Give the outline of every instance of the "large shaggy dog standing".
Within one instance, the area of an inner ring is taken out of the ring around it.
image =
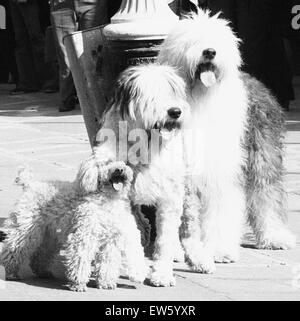
[[[187,196],[183,224],[183,242],[186,252],[187,260],[193,268],[201,272],[209,273],[215,270],[214,262],[230,262],[238,260],[245,212],[257,238],[258,247],[269,249],[287,249],[295,246],[295,238],[287,228],[284,222],[286,214],[285,194],[282,181],[283,117],[277,102],[268,89],[256,80],[240,71],[242,61],[238,47],[239,41],[232,31],[227,21],[218,18],[218,16],[210,17],[208,13],[200,12],[188,19],[180,21],[162,45],[158,60],[162,64],[170,65],[178,69],[188,86],[188,98],[192,112],[192,120],[186,124],[186,129],[191,129],[197,139],[190,153],[189,139],[186,140],[187,156],[190,175],[187,179]]]
[[[154,263],[149,281],[156,286],[171,286],[175,284],[173,273],[173,260],[178,243],[178,230],[181,223],[181,218],[183,210],[184,184],[184,171],[183,142],[181,128],[182,124],[189,113],[189,107],[186,101],[185,86],[184,82],[171,67],[152,65],[131,67],[121,74],[116,84],[116,91],[111,104],[104,117],[102,128],[99,132],[96,139],[98,147],[95,148],[100,167],[113,160],[123,160],[134,169],[134,179],[131,197],[134,206],[145,205],[152,205],[156,207],[156,229],[157,235],[155,244]]]
[[[14,210],[5,224],[7,235],[0,258],[0,262],[4,265],[7,275],[14,278],[23,278],[22,271],[26,263],[29,263],[32,270],[38,277],[54,276],[67,282],[70,289],[76,291],[85,291],[87,283],[92,275],[95,279],[97,288],[110,289],[115,289],[122,265],[126,268],[128,275],[132,281],[142,282],[147,274],[147,267],[145,263],[140,233],[136,225],[135,219],[132,214],[129,199],[129,193],[133,176],[132,170],[122,162],[109,163],[99,169],[94,154],[82,164],[74,183],[51,182],[42,182],[36,181],[28,170],[21,170],[17,181],[24,187],[24,192],[18,201]]]

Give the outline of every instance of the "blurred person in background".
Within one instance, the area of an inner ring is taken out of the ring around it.
[[[58,57],[59,66],[60,88],[61,104],[59,108],[59,112],[65,112],[73,110],[78,101],[74,84],[65,47],[63,43],[63,38],[67,35],[79,30],[83,30],[105,24],[109,22],[107,7],[107,0],[51,0],[51,19],[54,30]]]
[[[19,80],[15,89],[11,93],[12,95],[36,92],[47,87],[48,76],[46,72],[47,69],[45,65],[44,51],[45,41],[43,32],[41,28],[38,1],[36,0],[10,0],[11,17],[12,19],[15,35],[16,48],[15,51],[16,60],[19,74]]]
[[[5,83],[9,82],[10,83],[18,83],[18,72],[16,63],[15,58],[15,39],[13,27],[10,14],[9,0],[0,0],[0,6],[3,6],[5,9],[5,28],[0,30],[0,82]]]

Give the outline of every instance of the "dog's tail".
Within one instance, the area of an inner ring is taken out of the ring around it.
[[[16,184],[23,187],[27,187],[32,183],[33,179],[33,174],[29,166],[22,166],[18,167],[18,173],[16,178],[15,181]]]

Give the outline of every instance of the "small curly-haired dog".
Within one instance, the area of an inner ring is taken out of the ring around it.
[[[134,180],[132,186],[131,199],[134,205],[156,206],[156,229],[157,235],[155,243],[154,263],[150,277],[150,283],[155,286],[171,286],[175,284],[175,279],[173,275],[173,260],[176,251],[179,246],[178,232],[183,211],[184,181],[185,170],[183,152],[184,143],[181,131],[181,127],[184,120],[189,114],[189,107],[186,101],[185,86],[184,82],[171,67],[151,64],[127,68],[117,80],[115,93],[111,103],[104,117],[102,128],[97,135],[95,149],[100,168],[108,162],[116,160],[122,160],[132,167],[134,174]],[[115,139],[106,139],[111,136]]]
[[[0,261],[4,266],[8,276],[16,278],[22,277],[20,272],[24,264],[28,261],[33,272],[39,277],[52,276],[66,280],[70,289],[77,291],[84,291],[92,274],[98,288],[111,289],[115,288],[122,264],[127,269],[128,275],[133,281],[141,282],[145,279],[147,272],[141,240],[141,236],[132,213],[128,195],[133,177],[132,170],[122,162],[109,163],[99,170],[94,154],[81,164],[76,180],[72,183],[64,184],[60,182],[48,183],[34,180],[31,173],[28,169],[22,169],[16,181],[23,186],[24,192],[5,224],[5,231],[7,235],[1,255]]]
[[[162,45],[158,59],[159,63],[177,68],[180,74],[186,82],[192,117],[184,126],[193,131],[198,143],[187,147],[188,152],[187,156],[190,175],[187,186],[187,199],[185,205],[183,233],[183,243],[188,261],[195,270],[206,273],[214,271],[215,267],[214,262],[232,262],[238,260],[244,220],[247,216],[256,236],[259,248],[274,249],[288,249],[295,246],[295,237],[288,229],[285,223],[286,211],[286,197],[283,185],[283,167],[282,163],[284,122],[282,111],[278,103],[271,93],[262,83],[240,71],[242,61],[239,49],[239,40],[234,34],[227,21],[199,10],[198,14],[191,15],[177,24]]]

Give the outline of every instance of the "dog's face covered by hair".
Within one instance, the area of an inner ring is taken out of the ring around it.
[[[130,129],[136,128],[143,129],[147,131],[154,129],[158,130],[162,134],[165,132],[171,132],[180,129],[184,120],[189,114],[189,106],[186,101],[185,83],[182,78],[178,76],[173,68],[166,66],[162,66],[152,64],[128,68],[122,73],[118,79],[114,97],[113,105],[118,108],[122,119],[128,122]]]
[[[187,19],[181,20],[169,35],[162,45],[158,59],[159,63],[168,64],[178,69],[191,88],[197,83],[205,87],[211,87],[220,82],[232,72],[236,74],[242,62],[239,50],[239,40],[235,35],[229,25],[228,21],[221,19],[217,15],[210,17],[208,12],[199,11],[199,13],[192,15]]]
[[[119,193],[123,193],[125,195],[129,192],[133,178],[133,173],[130,167],[126,166],[124,162],[111,162],[99,168],[96,157],[94,154],[91,156],[81,164],[78,174],[76,179],[78,186],[82,192],[87,194],[91,193],[106,192],[110,193],[112,195]]]

